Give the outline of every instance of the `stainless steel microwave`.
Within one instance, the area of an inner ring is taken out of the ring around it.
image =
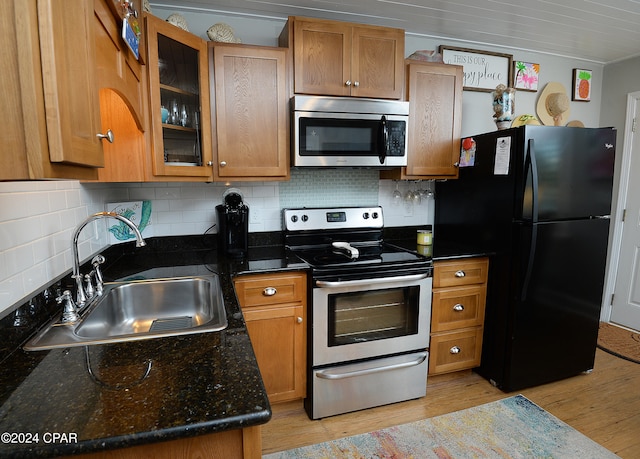
[[[404,101],[357,98],[295,95],[292,99],[292,165],[300,167],[373,167],[382,168],[407,166],[407,136],[409,103]]]

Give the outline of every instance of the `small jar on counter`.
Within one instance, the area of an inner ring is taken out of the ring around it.
[[[425,229],[423,229],[417,230],[417,244],[423,246],[428,246],[432,245],[433,241],[432,230],[430,225]]]

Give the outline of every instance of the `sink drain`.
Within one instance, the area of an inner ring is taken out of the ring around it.
[[[153,321],[149,330],[151,332],[155,332],[189,328],[192,326],[192,316],[181,316],[183,317],[163,318],[157,319]]]

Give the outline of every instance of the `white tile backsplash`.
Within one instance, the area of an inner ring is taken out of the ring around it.
[[[31,296],[52,280],[70,272],[72,265],[71,239],[76,226],[94,212],[105,210],[106,203],[146,200],[152,200],[153,235],[158,236],[192,235],[218,232],[212,225],[216,224],[215,206],[222,203],[222,195],[229,188],[222,183],[139,183],[107,184],[93,183],[81,184],[76,181],[35,181],[31,182],[0,182],[0,315]],[[421,225],[433,220],[433,200],[412,206],[394,205],[391,196],[396,182],[389,180],[379,180],[376,170],[293,170],[289,182],[249,182],[233,185],[241,191],[250,210],[249,232],[279,231],[282,227],[281,208],[288,207],[382,205],[387,226]],[[79,239],[80,259],[84,261],[107,245],[107,220],[89,223],[82,231]],[[403,192],[412,185],[406,182],[398,182]],[[432,187],[432,182],[420,182],[420,187]]]

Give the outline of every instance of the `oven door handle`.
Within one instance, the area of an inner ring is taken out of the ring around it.
[[[420,280],[429,277],[429,273],[418,274],[402,276],[385,277],[381,278],[363,279],[348,281],[331,281],[315,280],[315,286],[322,288],[334,288],[356,286],[366,286],[394,282],[408,282]]]
[[[360,370],[352,371],[339,372],[335,369],[327,370],[325,371],[321,370],[316,372],[316,376],[321,379],[336,380],[343,379],[388,371],[391,371],[421,365],[426,359],[428,354],[425,352],[421,352],[416,359],[406,362]]]

